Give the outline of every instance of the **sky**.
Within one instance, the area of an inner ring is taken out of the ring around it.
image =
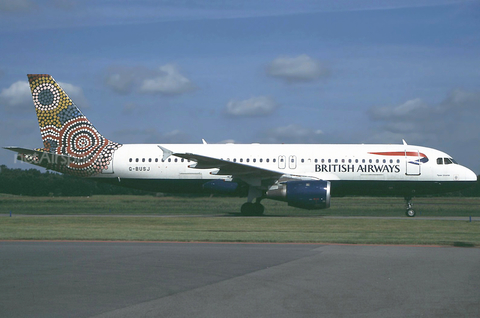
[[[45,73],[52,75],[104,137],[119,143],[201,143],[203,138],[209,143],[374,143],[401,144],[403,139],[409,144],[435,148],[445,152],[480,175],[480,1],[442,0],[367,0],[281,1],[265,0],[222,1],[172,0],[159,1],[67,0],[0,0],[0,146],[43,147],[27,80],[26,74]],[[0,163],[10,167],[31,168],[25,164],[16,163],[12,152],[0,148]]]

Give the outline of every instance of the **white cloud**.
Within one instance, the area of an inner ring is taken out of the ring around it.
[[[33,104],[30,87],[28,81],[17,81],[7,88],[2,89],[0,93],[0,103],[6,112],[26,112],[34,109]],[[67,83],[58,82],[58,83],[72,100],[79,106],[85,108],[89,106],[81,88],[77,86]]]
[[[435,119],[447,119],[466,111],[470,111],[474,109],[480,110],[480,93],[474,92],[469,92],[459,89],[454,89],[441,103],[430,105],[419,98],[415,98],[397,106],[371,107],[368,112],[369,116],[373,119],[377,121],[399,122],[414,123],[426,119],[434,120]]]
[[[159,70],[160,71],[158,75],[152,78],[148,78],[143,80],[140,88],[140,92],[145,93],[158,93],[168,95],[176,95],[184,93],[193,90],[195,87],[189,79],[182,75],[176,66],[172,64],[167,64],[160,67]]]
[[[30,88],[28,82],[24,81],[17,81],[7,88],[2,89],[0,96],[0,104],[2,104],[4,109],[9,112],[24,111],[28,111],[33,105]]]
[[[60,86],[67,94],[73,101],[75,104],[81,108],[85,108],[89,107],[88,104],[87,100],[83,92],[82,88],[71,84],[62,82],[57,82]]]
[[[230,100],[227,104],[225,111],[226,114],[233,117],[251,117],[266,116],[271,114],[278,108],[278,104],[270,97],[266,96],[259,96],[257,97],[253,97],[249,99],[241,101],[234,100]]]
[[[476,139],[480,132],[480,126],[476,122],[476,118],[480,117],[480,92],[470,92],[459,89],[454,89],[442,102],[435,104],[429,104],[418,98],[410,100],[397,106],[383,107],[372,107],[367,113],[373,121],[379,123],[380,125],[367,141],[370,142],[399,142],[402,138],[411,143],[420,143],[434,146],[437,145],[449,145],[453,148],[460,142]]]
[[[269,143],[321,143],[323,140],[323,136],[324,134],[321,130],[317,129],[306,128],[296,124],[290,124],[286,126],[282,126],[270,129],[262,133],[261,136],[262,142]]]
[[[166,64],[155,69],[150,69],[140,66],[111,66],[106,70],[105,85],[118,93],[124,95],[134,92],[144,94],[179,95],[194,90],[196,87],[188,78],[181,74],[177,66],[173,64]]]
[[[440,105],[442,108],[449,109],[460,109],[475,108],[480,108],[480,93],[476,92],[469,92],[459,89],[454,89]]]
[[[128,72],[118,71],[120,72],[114,72],[107,75],[105,79],[105,84],[116,92],[120,94],[127,94],[131,92],[133,87],[134,77]]]
[[[392,107],[387,106],[381,107],[372,107],[369,111],[371,117],[376,120],[397,120],[414,117],[417,117],[425,112],[428,112],[430,107],[424,102],[419,98],[408,100],[408,101],[400,105]]]
[[[291,58],[287,57],[280,57],[275,59],[267,66],[266,71],[267,75],[284,80],[289,83],[298,82],[310,82],[328,76],[329,72],[325,66],[323,66],[321,62],[304,54],[299,56]]]

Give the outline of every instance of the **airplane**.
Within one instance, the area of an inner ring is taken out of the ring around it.
[[[401,196],[406,200],[406,215],[413,218],[416,214],[412,202],[412,197],[456,191],[474,185],[478,178],[474,172],[459,164],[449,155],[436,149],[408,144],[404,141],[400,144],[208,144],[205,140],[200,144],[122,144],[114,142],[100,134],[69,97],[52,76],[45,74],[29,74],[28,77],[44,147],[36,149],[9,147],[3,148],[16,152],[19,160],[62,173],[133,188],[166,193],[212,193],[247,197],[247,202],[241,206],[241,214],[246,215],[260,215],[264,214],[263,198],[284,201],[290,206],[309,210],[329,208],[331,196]]]

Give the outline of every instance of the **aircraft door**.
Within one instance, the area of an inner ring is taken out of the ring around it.
[[[278,157],[278,165],[279,169],[285,169],[286,167],[286,157],[282,155]]]
[[[289,155],[289,168],[291,169],[295,169],[297,165],[297,159],[295,155],[291,155],[290,157]]]
[[[420,154],[418,150],[405,150],[406,171],[406,175],[414,175],[419,176],[421,173],[421,165],[420,158],[421,160]]]

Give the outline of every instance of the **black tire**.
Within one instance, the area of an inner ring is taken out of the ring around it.
[[[250,202],[245,202],[241,207],[241,214],[247,216],[252,215],[252,214],[254,210],[254,204]]]
[[[258,203],[254,203],[253,206],[253,215],[263,215],[264,211],[264,206],[262,204]]]
[[[407,208],[406,215],[408,217],[415,217],[416,213],[413,209],[409,208],[408,210]]]
[[[241,214],[247,216],[253,216],[262,215],[264,211],[264,207],[262,204],[258,203],[245,202],[241,207]]]

